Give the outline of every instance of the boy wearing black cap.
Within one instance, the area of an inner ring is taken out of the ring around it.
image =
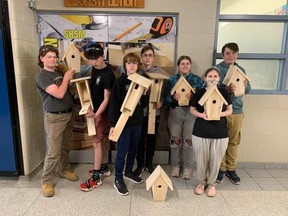
[[[88,171],[93,176],[79,186],[82,191],[90,191],[95,188],[96,188],[102,184],[100,174],[110,177],[111,173],[108,168],[107,163],[107,153],[105,144],[103,143],[103,139],[107,130],[109,126],[108,115],[108,104],[110,99],[111,91],[115,78],[113,71],[111,69],[104,61],[105,60],[103,47],[98,44],[93,44],[87,48],[84,53],[85,57],[89,60],[92,66],[92,70],[90,83],[90,87],[94,110],[89,110],[86,116],[88,118],[94,118],[95,121],[96,133],[97,134],[92,137],[92,141],[94,149],[94,170]],[[102,161],[106,162],[103,165]],[[102,158],[106,158],[105,160],[102,160]]]

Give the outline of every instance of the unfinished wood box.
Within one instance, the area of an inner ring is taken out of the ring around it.
[[[88,61],[87,59],[78,49],[72,42],[66,50],[62,58],[62,60],[68,67],[73,69],[77,72],[80,72],[81,66],[81,61],[87,62]]]
[[[80,111],[79,110],[79,115],[83,115],[88,113],[89,108],[94,109],[91,95],[89,81],[92,78],[88,77],[83,77],[85,78],[80,78],[71,80],[71,82],[75,82],[76,84],[77,89],[79,98],[80,99],[81,107],[82,107]],[[96,132],[94,118],[86,118],[87,122],[88,134],[89,136],[96,135]]]
[[[189,104],[189,100],[186,96],[187,94],[191,92],[195,93],[195,91],[194,89],[183,76],[180,76],[179,80],[177,82],[170,92],[172,96],[175,92],[179,94],[180,94],[180,99],[178,101],[178,105],[181,106],[188,106]]]
[[[230,86],[231,82],[232,83],[236,85],[236,89],[234,92],[234,94],[236,97],[245,95],[245,86],[244,81],[246,80],[250,81],[248,77],[246,75],[240,68],[235,65],[230,65],[230,66],[224,79],[222,83],[227,86]]]
[[[171,180],[165,172],[161,167],[162,166],[158,165],[151,175],[147,178],[146,183],[146,188],[147,192],[151,187],[152,189],[152,193],[154,201],[165,201],[167,192],[168,190],[168,186],[173,192],[173,185]]]
[[[140,99],[143,94],[145,88],[149,88],[152,82],[152,81],[136,73],[129,76],[128,75],[128,79],[132,81],[130,85],[127,93],[120,110],[122,113],[116,124],[114,128],[113,134],[109,137],[109,139],[115,142],[117,142],[122,132],[129,117],[133,115],[135,109],[140,100]]]
[[[201,106],[204,106],[204,109],[207,116],[208,120],[220,120],[223,104],[228,105],[228,103],[227,102],[219,91],[216,84],[211,86],[206,88],[206,92],[198,102]]]
[[[152,73],[146,72],[146,74],[152,81],[150,92],[149,101],[149,105],[148,124],[148,129],[147,133],[150,134],[155,134],[155,124],[156,112],[155,105],[159,103],[161,98],[162,89],[164,80],[170,79],[168,78],[170,77],[161,73]]]

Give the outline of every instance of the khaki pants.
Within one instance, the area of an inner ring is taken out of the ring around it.
[[[57,114],[45,113],[44,118],[44,124],[47,135],[47,150],[45,159],[44,164],[42,176],[42,184],[48,183],[53,181],[53,178],[58,170],[61,174],[70,169],[70,165],[69,154],[70,150],[69,146],[72,133],[73,129],[73,113]]]
[[[226,117],[227,119],[227,124],[229,135],[229,140],[227,149],[222,161],[220,168],[220,170],[225,171],[227,170],[232,171],[236,169],[237,167],[237,161],[236,161],[238,153],[238,145],[240,144],[242,123],[244,118],[244,114],[233,114],[231,115]]]

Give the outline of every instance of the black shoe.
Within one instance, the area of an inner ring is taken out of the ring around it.
[[[130,173],[125,173],[124,178],[125,179],[132,181],[134,183],[139,184],[143,183],[143,179],[140,177],[136,175],[135,176],[132,172]]]
[[[238,185],[240,185],[240,177],[237,175],[235,170],[231,171],[227,171],[225,174],[230,180],[233,184]]]
[[[100,171],[101,175],[105,176],[106,177],[112,176],[110,175],[112,174],[111,171],[108,169],[110,168],[106,165],[101,165]]]
[[[133,174],[133,175],[141,177],[141,175],[144,169],[144,167],[138,167],[132,172]]]
[[[153,173],[154,169],[153,165],[151,163],[150,165],[146,165],[146,169],[151,175]]]
[[[216,181],[218,184],[222,183],[224,179],[225,171],[223,171],[219,170],[218,175]]]
[[[118,193],[119,194],[123,196],[129,195],[129,192],[124,181],[122,180],[117,180],[116,182],[115,180],[114,187],[117,191]]]

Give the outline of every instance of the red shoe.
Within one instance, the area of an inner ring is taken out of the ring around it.
[[[88,192],[100,186],[101,184],[102,186],[102,181],[99,177],[99,179],[95,181],[91,178],[88,179],[88,180],[80,185],[80,189],[83,191]]]

